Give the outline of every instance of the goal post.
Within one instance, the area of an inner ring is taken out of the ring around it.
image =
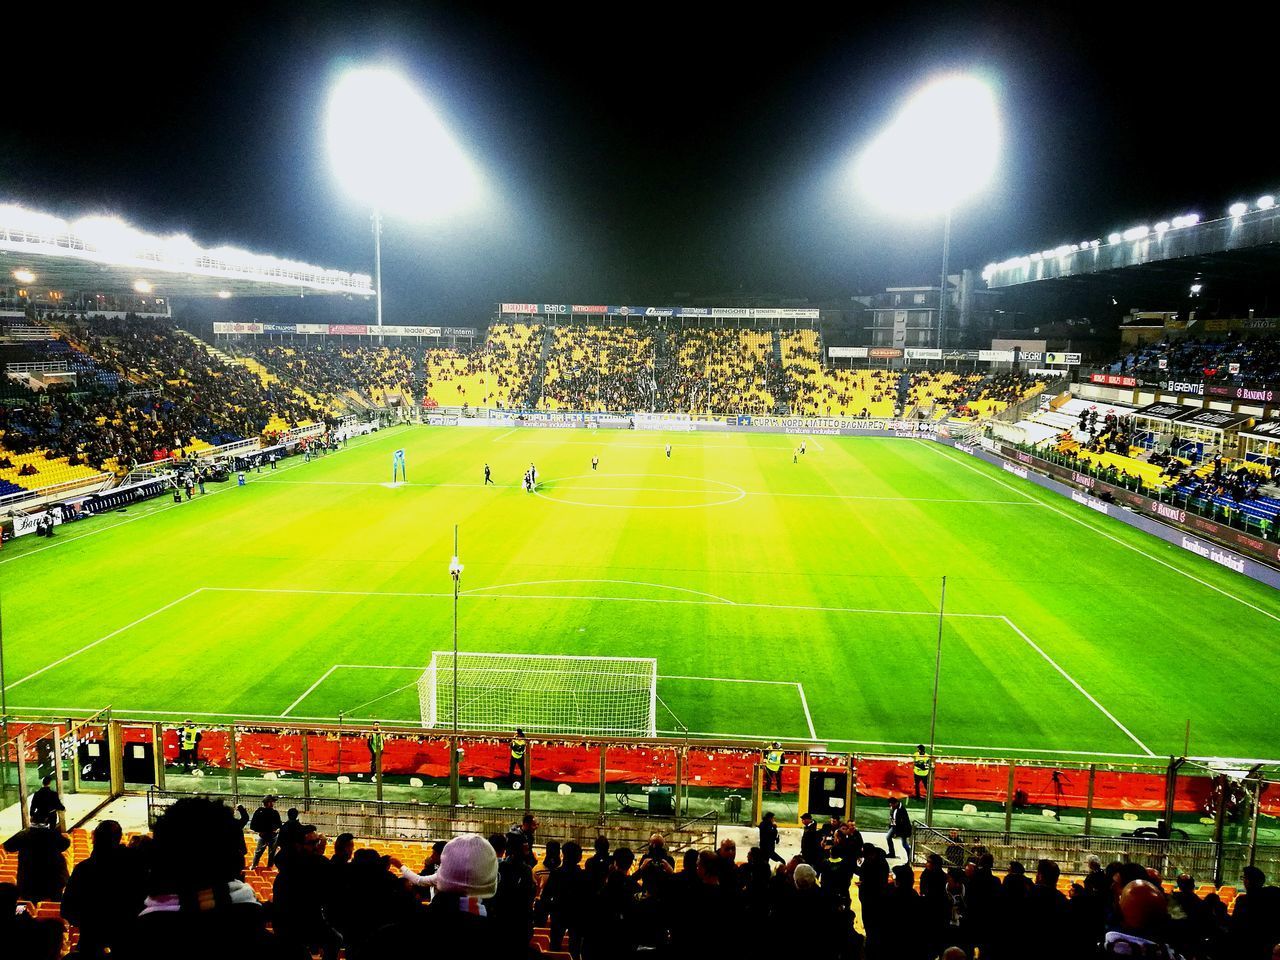
[[[527,732],[619,736],[655,736],[657,705],[657,659],[555,655],[492,653],[459,653],[457,661],[457,723],[460,730],[504,731],[519,728]],[[430,728],[452,728],[454,718],[454,653],[437,650],[418,681],[422,724]]]

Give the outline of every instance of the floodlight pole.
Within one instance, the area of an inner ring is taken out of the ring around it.
[[[458,727],[459,719],[458,696],[458,605],[461,573],[463,568],[458,558],[458,524],[454,526],[454,552],[450,567],[450,573],[454,583],[453,594],[453,648],[452,687],[453,695],[451,752],[450,759],[450,782],[451,804],[457,807],[459,800],[459,785],[460,773]]]
[[[948,288],[949,252],[951,227],[952,207],[947,207],[945,212],[944,221],[942,264],[939,311],[938,338],[938,349],[945,349],[945,339],[948,301]]]
[[[936,724],[938,703],[944,617],[946,580],[946,576],[942,576],[941,588],[932,705],[929,744],[929,775],[927,783],[925,820],[927,825],[932,826],[932,812],[936,764],[934,757],[936,741]]]
[[[375,208],[372,217],[375,246],[375,278],[376,324],[378,328],[379,342],[382,343],[383,310],[380,258],[380,239],[382,227],[382,222],[380,211]]]

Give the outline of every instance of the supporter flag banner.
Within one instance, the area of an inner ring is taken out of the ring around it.
[[[1046,352],[1044,356],[1044,361],[1048,364],[1071,365],[1079,365],[1081,361],[1081,354],[1077,352]]]
[[[833,346],[827,348],[828,357],[832,359],[841,358],[866,358],[868,355],[868,347],[843,347]]]
[[[942,350],[930,348],[906,348],[905,355],[907,359],[934,360],[942,360]]]

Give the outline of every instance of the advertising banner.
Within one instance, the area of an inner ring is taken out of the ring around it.
[[[712,308],[711,316],[726,318],[751,318],[753,312],[748,308]]]
[[[1224,431],[1241,425],[1252,419],[1250,416],[1227,411],[1205,410],[1198,410],[1175,418],[1177,423]]]
[[[462,337],[475,337],[477,334],[476,328],[450,327],[443,327],[443,336]]]
[[[605,315],[607,307],[604,305],[575,305],[572,305],[572,313],[578,315]]]
[[[255,322],[225,322],[221,323],[215,322],[214,327],[214,333],[239,334],[261,334],[263,331],[263,324]]]
[[[1251,386],[1247,385],[1219,384],[1205,383],[1204,388],[1205,395],[1262,403],[1271,403],[1280,401],[1280,387],[1273,387],[1265,385]]]
[[[677,309],[677,315],[684,317],[707,317],[711,316],[711,308],[701,307],[682,307]]]
[[[328,333],[331,335],[366,335],[370,329],[367,325],[347,324],[328,324]]]
[[[646,307],[644,312],[647,317],[669,317],[673,316],[675,312],[675,308]]]
[[[1081,361],[1081,354],[1077,352],[1045,352],[1043,361],[1047,364],[1070,365],[1079,365]]]
[[[292,334],[296,332],[296,326],[291,324],[263,322],[262,327],[263,333],[283,333]]]
[[[868,355],[868,348],[864,347],[834,347],[828,347],[828,357],[833,359],[838,358],[866,358]]]
[[[622,305],[617,306],[613,305],[606,306],[606,314],[613,316],[642,316],[645,308]]]
[[[1113,386],[1124,387],[1136,387],[1138,384],[1137,378],[1130,376],[1115,374],[1091,373],[1089,377],[1091,383]]]
[[[985,362],[1013,362],[1015,353],[1011,350],[979,350],[979,360]]]
[[[1165,421],[1171,421],[1177,419],[1186,414],[1196,412],[1196,408],[1170,403],[1153,403],[1133,411],[1133,416]]]
[[[1262,421],[1247,429],[1240,431],[1243,436],[1272,441],[1280,441],[1280,419]]]
[[[319,324],[309,323],[307,324],[295,324],[295,332],[299,334],[328,334],[328,324]]]
[[[1165,392],[1176,393],[1199,396],[1204,394],[1204,383],[1199,381],[1188,381],[1168,380],[1161,382],[1160,389]]]
[[[63,524],[61,509],[56,509],[52,511],[43,511],[35,513],[14,515],[14,537],[28,535],[34,533],[47,518],[51,517],[55,526]]]
[[[929,348],[905,348],[905,357],[908,359],[933,360],[942,360],[942,350]]]
[[[540,304],[540,313],[547,315],[565,315],[570,313],[570,305],[564,304]]]
[[[499,311],[503,314],[536,314],[538,311],[538,304],[530,303],[502,303]]]
[[[419,326],[401,326],[402,336],[418,336],[437,337],[441,335],[441,327]]]
[[[895,359],[902,358],[904,353],[903,349],[895,347],[890,348],[880,347],[873,347],[868,349],[867,356],[872,359]]]

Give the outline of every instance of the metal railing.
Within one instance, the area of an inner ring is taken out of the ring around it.
[[[513,825],[519,824],[526,811],[523,806],[507,808],[391,801],[314,798],[291,798],[301,812],[301,818],[329,837],[347,831],[363,839],[408,839],[416,841],[431,841],[474,832],[486,836],[509,831]],[[587,849],[600,834],[622,844],[645,844],[654,832],[664,834],[668,848],[677,851],[690,847],[714,847],[717,841],[718,815],[713,811],[694,818],[540,809],[530,809],[539,822],[538,835],[542,840],[576,841]],[[169,805],[192,794],[153,788],[147,793],[148,823],[152,826]],[[231,808],[249,797],[238,794],[200,793],[209,799],[222,800]]]

